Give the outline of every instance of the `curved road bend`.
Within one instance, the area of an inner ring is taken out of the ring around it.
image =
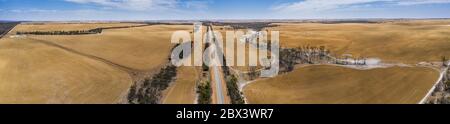
[[[449,71],[450,66],[447,66],[447,67],[443,69],[440,73],[440,75],[438,79],[432,87],[427,93],[421,100],[418,104],[424,104],[434,91],[439,83],[443,80],[444,76],[448,75],[447,74],[448,69]],[[450,65],[450,61],[446,64],[449,65]]]

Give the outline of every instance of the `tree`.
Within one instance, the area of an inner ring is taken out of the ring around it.
[[[248,74],[251,80],[255,79],[257,75],[256,67],[254,66],[250,66],[249,69],[249,74]]]
[[[211,82],[207,81],[203,83],[199,83],[201,84],[197,87],[197,92],[199,95],[198,101],[196,101],[200,104],[207,104],[211,103],[211,90],[210,83]]]
[[[442,62],[444,67],[445,67],[449,66],[447,64],[448,58],[447,60],[446,56],[442,56]]]
[[[230,96],[232,104],[244,104],[245,102],[243,98],[242,99],[242,94],[239,90],[239,88],[237,84],[237,78],[233,75],[231,75],[227,77],[227,82],[226,80],[227,84],[228,94]]]

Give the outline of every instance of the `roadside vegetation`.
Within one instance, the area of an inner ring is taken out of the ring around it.
[[[426,99],[425,103],[428,104],[450,104],[450,75],[448,65],[444,63],[449,63],[444,55],[442,58],[443,65],[441,66],[445,68],[448,70],[443,70],[445,71],[441,73],[445,74],[443,76],[438,83],[435,88],[432,92],[430,96]]]
[[[202,66],[202,76],[200,80],[198,81],[197,86],[197,92],[198,96],[197,101],[198,104],[211,104],[212,102],[212,91],[210,75],[209,70],[210,69],[207,65],[203,63]],[[209,46],[209,43],[205,44],[208,46]]]
[[[213,101],[211,100],[212,90],[210,84],[210,82],[208,81],[202,83],[201,84],[200,82],[197,88],[198,98],[198,104],[209,104]]]
[[[158,74],[154,75],[151,79],[145,79],[145,80],[141,85],[137,84],[133,85],[130,89],[128,96],[128,103],[133,104],[156,104],[160,103],[160,100],[162,96],[161,92],[166,89],[176,76],[176,66],[170,65],[162,69],[161,70]]]
[[[226,83],[228,91],[228,95],[230,96],[231,102],[233,104],[245,104],[245,102],[242,96],[242,92],[240,92],[240,91],[237,84],[238,82],[237,83],[237,78],[233,75],[229,75],[228,77],[227,75]]]

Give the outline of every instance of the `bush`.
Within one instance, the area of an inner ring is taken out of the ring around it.
[[[160,72],[152,77],[151,79],[145,79],[141,86],[137,90],[137,86],[135,85],[132,86],[127,97],[130,104],[155,104],[159,103],[161,96],[161,92],[166,89],[176,76],[176,66],[171,65],[164,68],[162,68]]]
[[[199,94],[198,103],[199,104],[210,104],[211,102],[211,88],[210,83],[211,82],[207,81],[203,84],[200,84],[197,88],[197,93]]]
[[[227,77],[227,85],[228,93],[230,97],[232,104],[243,104],[246,102],[243,99],[242,94],[239,90],[237,83],[237,78],[233,75]]]
[[[450,80],[447,80],[445,83],[448,89],[449,87],[450,89]]]

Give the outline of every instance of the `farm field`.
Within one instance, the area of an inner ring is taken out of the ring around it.
[[[234,49],[227,48],[226,33],[228,31],[241,31],[245,34],[242,35],[246,35],[249,30],[245,29],[241,29],[235,30],[230,29],[225,26],[215,26],[213,31],[217,31],[221,33],[223,41],[224,49],[224,55],[227,55],[226,51],[234,51],[234,66],[229,66],[232,68],[238,71],[240,71],[247,72],[251,70],[249,66],[250,53],[254,54],[257,60],[257,67],[254,69],[260,69],[261,67],[260,63],[258,59],[259,55],[259,51],[255,46],[251,46],[247,43],[245,47],[244,54],[238,54],[237,47],[237,43],[240,42],[241,42],[238,38],[234,39],[235,41],[234,46],[235,44]],[[237,58],[245,58],[245,66],[239,66],[237,65],[238,61]],[[231,59],[229,58],[225,58],[226,60],[231,62]]]
[[[419,102],[425,95],[435,82],[438,76],[438,72],[431,69],[419,67],[402,67],[380,68],[368,70],[358,70],[335,66],[321,65],[310,66],[299,68],[289,73],[272,78],[264,79],[251,83],[244,88],[244,93],[249,103],[257,104],[268,103],[280,104],[305,103],[335,103],[339,104],[344,103],[358,104],[373,103],[403,103],[414,104]]]
[[[382,61],[412,64],[416,64],[420,62],[440,61],[442,56],[450,56],[450,26],[445,26],[450,24],[449,20],[417,20],[413,21],[399,21],[379,23],[347,23],[333,24],[311,23],[276,23],[277,27],[265,28],[268,30],[280,30],[280,44],[284,47],[289,47],[293,48],[307,45],[314,46],[325,46],[338,56],[344,54],[351,54],[356,57],[380,58]]]
[[[27,36],[30,38],[47,41],[88,54],[103,58],[120,65],[139,70],[153,70],[161,68],[162,65],[166,63],[172,48],[175,45],[170,43],[170,39],[173,32],[177,30],[192,30],[192,26],[174,25],[152,25],[154,26],[138,27],[134,28],[118,29],[105,30],[101,35],[78,35],[74,36],[60,35],[45,35]]]
[[[48,46],[44,44],[28,39],[22,39],[2,38],[0,41],[0,103],[116,103],[121,100],[128,90],[131,84],[131,80],[128,74],[121,70],[112,67],[104,63],[79,55],[57,48]]]
[[[0,40],[0,103],[121,103],[135,79],[132,74],[120,68],[122,66],[136,71],[153,73],[161,69],[168,61],[169,55],[174,44],[170,43],[170,39],[173,32],[179,30],[192,31],[192,25],[155,25],[139,27],[103,30],[102,34],[82,35],[30,35],[18,37],[11,37],[18,31],[86,30],[101,27],[110,27],[140,25],[132,23],[88,23],[78,24],[47,23],[43,24],[19,24],[8,35]],[[299,68],[294,71],[272,78],[259,80],[246,86],[243,91],[249,103],[417,103],[428,91],[437,79],[438,72],[429,68],[419,67],[400,67],[380,68],[368,70],[358,70],[340,67],[319,65]],[[351,54],[356,57],[380,58],[383,62],[402,63],[413,65],[422,62],[439,62],[442,56],[450,56],[450,25],[450,21],[396,21],[379,23],[352,23],[332,24],[310,23],[275,23],[276,27],[271,27],[263,30],[280,30],[281,47],[324,46],[336,55]],[[163,93],[163,103],[181,104],[186,103],[194,103],[196,95],[195,91],[197,78],[200,73],[195,67],[179,67],[176,79]],[[257,52],[256,48],[247,46],[245,55],[247,65],[250,51]],[[245,72],[251,69],[247,66],[232,66],[233,69]],[[226,26],[216,26],[215,31],[221,32],[224,40]],[[245,33],[246,29],[238,29]],[[236,54],[235,48],[235,57],[242,56]]]
[[[104,30],[102,34],[86,35],[30,35],[18,37],[7,37],[0,39],[2,44],[0,49],[2,70],[0,72],[2,93],[5,97],[0,98],[0,103],[120,103],[124,100],[133,80],[130,73],[115,65],[119,65],[136,70],[148,72],[158,71],[166,63],[171,49],[174,44],[170,43],[171,33],[176,30],[192,30],[191,26],[175,25],[154,25],[142,27]],[[54,23],[41,25],[19,25],[8,35],[13,36],[17,31],[38,30],[44,30],[53,31],[59,28],[66,30],[82,30],[100,27],[106,27],[125,26],[130,25],[125,23],[115,24],[55,24]],[[33,82],[33,85],[26,84],[26,82]]]
[[[38,23],[40,24],[32,23],[24,23],[18,26],[17,26],[13,32],[14,33],[20,31],[20,32],[33,31],[60,31],[83,30],[87,30],[96,28],[115,27],[128,26],[137,25],[141,25],[143,24],[133,23]]]
[[[194,67],[179,67],[178,70],[176,80],[172,85],[167,88],[165,92],[165,98],[163,103],[166,104],[194,104],[196,99],[196,82],[199,77],[200,71]]]

